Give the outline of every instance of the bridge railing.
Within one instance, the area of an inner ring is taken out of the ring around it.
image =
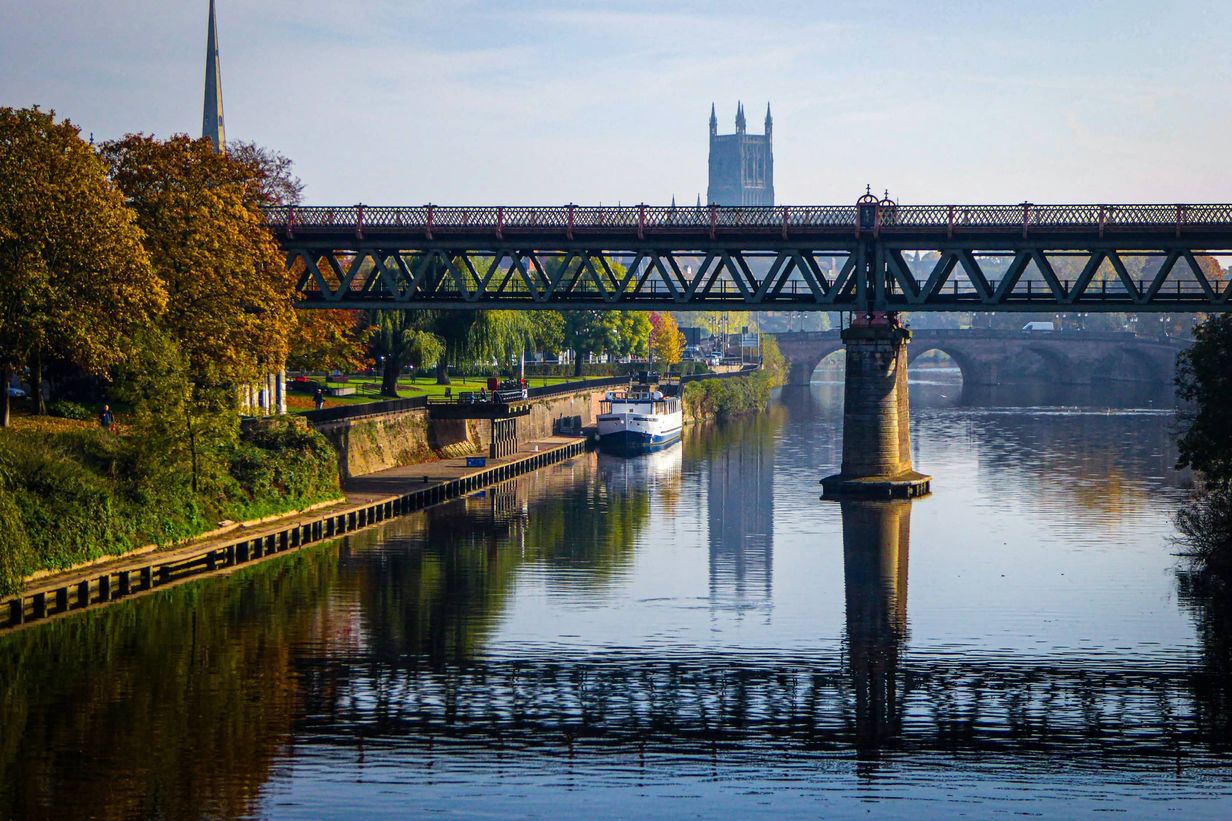
[[[703,206],[450,206],[281,206],[264,209],[269,226],[284,233],[393,232],[502,235],[506,232],[615,234],[735,232],[784,236],[793,232],[853,235],[861,230],[887,235],[919,233],[976,233],[1043,230],[1061,232],[1232,230],[1232,204],[1074,204],[1040,205],[1026,203],[1014,205],[878,205],[873,223],[860,222],[856,207],[804,205],[747,207]]]

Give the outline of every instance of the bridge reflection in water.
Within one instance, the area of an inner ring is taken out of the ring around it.
[[[906,652],[911,501],[841,501],[846,627],[843,655],[787,653],[609,650],[584,655],[530,652],[517,659],[470,654],[445,665],[406,647],[394,652],[300,659],[306,706],[295,734],[327,746],[349,748],[377,743],[418,767],[470,758],[498,768],[551,767],[552,758],[514,756],[519,751],[568,754],[571,768],[586,760],[574,756],[629,756],[643,766],[651,753],[728,762],[776,762],[770,766],[853,757],[859,774],[872,775],[886,760],[928,762],[933,755],[980,753],[979,766],[1051,769],[1059,759],[1077,770],[1112,765],[1123,771],[1157,771],[1163,758],[1171,768],[1211,764],[1211,730],[1227,725],[1220,709],[1195,705],[1187,673],[1115,660],[1089,663],[1053,659],[966,657],[960,654]]]

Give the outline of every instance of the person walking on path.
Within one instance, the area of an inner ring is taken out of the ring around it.
[[[105,430],[115,433],[115,419],[109,405],[105,405],[99,416],[100,426]]]
[[[322,410],[325,403],[324,391],[318,387],[314,393],[314,402],[316,410]]]

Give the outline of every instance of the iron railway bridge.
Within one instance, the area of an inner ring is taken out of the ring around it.
[[[301,308],[569,309],[859,311],[1011,311],[1224,312],[1232,289],[1217,265],[1202,264],[1206,257],[1232,256],[1232,204],[1056,205],[901,205],[867,196],[848,206],[698,207],[628,206],[333,207],[268,207],[266,217],[298,278]]]

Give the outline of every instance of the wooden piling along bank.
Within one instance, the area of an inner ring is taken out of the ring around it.
[[[58,586],[45,586],[13,597],[0,606],[0,632],[45,619],[109,603],[196,576],[223,571],[281,553],[329,540],[469,493],[580,454],[588,448],[588,440],[581,439],[408,492],[360,504],[307,521],[302,520],[281,529],[217,545],[188,556],[161,557],[156,553],[148,554],[149,563],[116,569]]]

